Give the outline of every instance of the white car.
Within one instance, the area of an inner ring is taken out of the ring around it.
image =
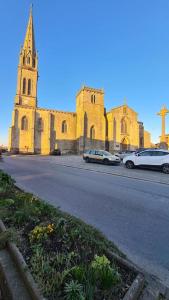
[[[110,153],[106,151],[102,150],[87,150],[83,155],[83,159],[87,162],[94,162],[103,163],[108,165],[109,164],[118,164],[120,163],[120,159],[117,155],[113,155]]]
[[[123,160],[123,162],[128,169],[131,169],[137,166],[143,167],[156,168],[161,169],[164,173],[169,174],[169,151],[160,149],[150,149],[125,157]]]

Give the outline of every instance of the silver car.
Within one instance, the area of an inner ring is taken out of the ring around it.
[[[119,164],[121,160],[120,159],[118,156],[119,155],[114,155],[106,151],[102,150],[87,150],[83,155],[83,159],[87,162],[96,162],[106,164],[106,165],[111,164]]]

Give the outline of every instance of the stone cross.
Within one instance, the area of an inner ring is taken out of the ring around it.
[[[161,116],[162,120],[162,130],[161,137],[161,141],[164,141],[165,143],[165,134],[166,136],[165,129],[165,119],[168,112],[169,114],[169,111],[164,104],[160,111],[160,112],[156,114],[160,116]]]

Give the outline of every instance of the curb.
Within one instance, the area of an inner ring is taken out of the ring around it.
[[[44,300],[43,296],[41,294],[32,276],[28,270],[28,267],[22,255],[18,249],[15,245],[15,244],[11,242],[7,242],[7,249],[9,252],[21,276],[30,296],[30,299],[35,300]],[[2,232],[6,231],[6,229],[1,219],[0,220],[0,232]],[[12,291],[10,291],[10,285],[9,287],[8,282],[6,279],[6,288],[9,288],[10,294],[12,294]],[[6,275],[4,274],[3,274],[5,279]],[[12,298],[9,299],[11,299],[16,300]]]
[[[113,259],[118,262],[118,264],[126,268],[127,269],[131,270],[137,274],[136,277],[125,295],[123,298],[123,300],[138,300],[141,293],[144,287],[145,282],[145,278],[144,276],[136,266],[130,262],[114,253],[109,251],[107,251],[106,254],[108,257]]]
[[[139,274],[138,274],[136,278],[132,284],[128,291],[124,297],[123,300],[137,300],[140,295],[141,292],[144,286],[144,279],[143,275]]]

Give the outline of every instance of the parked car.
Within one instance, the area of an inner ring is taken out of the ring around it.
[[[157,149],[158,150],[160,148],[152,148],[154,149],[150,148],[139,148],[134,152],[139,153],[146,150],[153,150]]]
[[[116,154],[121,158],[119,159],[123,160],[123,158],[132,154],[136,152],[133,150],[134,151],[130,150],[125,150],[127,151],[121,151]]]
[[[169,151],[165,150],[157,149],[150,149],[152,150],[147,150],[128,156],[123,159],[123,162],[128,169],[131,169],[137,166],[141,167],[156,168],[162,170],[164,173],[169,174]]]
[[[106,151],[102,150],[87,150],[83,155],[83,159],[87,162],[96,162],[106,164],[106,165],[111,164],[118,164],[120,163],[120,159],[117,155],[113,155],[110,153]]]
[[[59,156],[61,155],[61,150],[60,149],[56,149],[54,150],[49,154]]]

